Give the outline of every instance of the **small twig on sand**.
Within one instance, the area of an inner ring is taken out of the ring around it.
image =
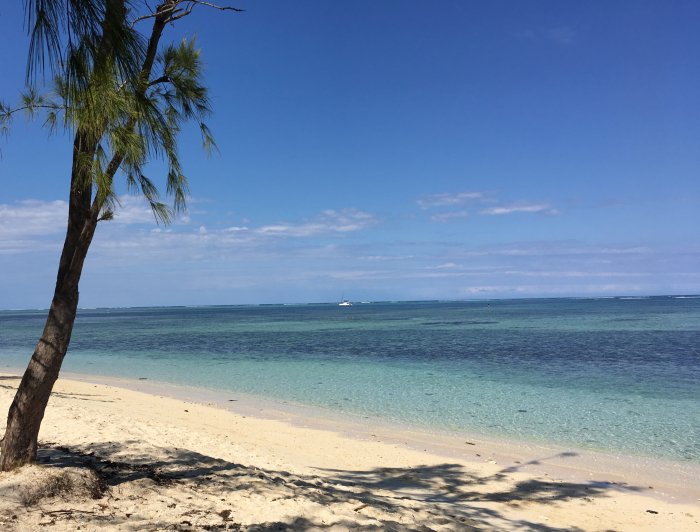
[[[77,513],[88,514],[95,514],[95,512],[85,510],[67,509],[65,510],[60,510],[48,511],[42,510],[42,514],[46,515],[61,514]]]

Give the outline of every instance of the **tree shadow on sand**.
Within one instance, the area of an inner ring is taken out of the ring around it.
[[[283,471],[245,466],[184,449],[158,448],[156,453],[133,454],[138,442],[112,442],[69,448],[50,443],[43,444],[38,459],[45,469],[89,468],[97,472],[108,486],[103,502],[95,507],[95,501],[85,501],[82,521],[97,529],[120,526],[122,530],[237,530],[268,532],[290,530],[301,532],[355,530],[359,532],[388,531],[403,532],[513,530],[528,532],[568,532],[581,530],[570,526],[563,528],[524,519],[522,509],[579,500],[585,504],[608,496],[613,486],[599,483],[580,483],[531,479],[519,481],[512,477],[518,468],[504,468],[491,475],[480,475],[458,464],[445,464],[407,468],[378,468],[363,470],[318,469],[319,475],[296,475]],[[261,513],[279,520],[241,524],[237,522],[236,508],[259,504]],[[41,509],[43,520],[72,519],[80,509],[76,501],[70,501],[73,514],[53,505],[53,514]],[[615,490],[642,491],[638,487],[614,486]],[[120,455],[129,456],[128,461],[119,459]]]
[[[19,376],[0,375],[0,388],[16,390],[18,385],[20,380],[21,382],[21,377]],[[3,384],[2,381],[7,381],[7,384]]]

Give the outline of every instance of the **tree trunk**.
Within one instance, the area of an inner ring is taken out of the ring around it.
[[[0,471],[7,471],[36,460],[38,433],[51,392],[58,375],[70,341],[79,299],[78,285],[89,246],[92,240],[97,223],[96,216],[88,216],[91,197],[91,186],[87,190],[71,192],[68,227],[59,269],[55,292],[43,333],[20,384],[8,414],[6,431],[0,447]]]
[[[92,177],[84,174],[89,171],[79,164],[82,157],[94,158],[99,136],[78,131],[75,135],[69,207],[68,227],[59,266],[55,292],[43,333],[21,382],[9,411],[5,434],[0,443],[0,471],[7,471],[36,459],[39,431],[46,407],[68,348],[76,315],[79,297],[78,288],[84,262],[96,228],[101,207],[96,197],[92,200]],[[179,3],[172,1],[165,1],[159,5],[145,55],[142,73],[147,84],[156,55],[160,38],[167,21]],[[115,45],[114,30],[105,22],[103,26],[104,34],[100,44],[100,58],[106,58]],[[105,21],[114,20],[110,10],[116,10],[122,22],[127,13],[124,0],[108,1]],[[116,153],[106,172],[111,180],[121,164],[125,154]]]

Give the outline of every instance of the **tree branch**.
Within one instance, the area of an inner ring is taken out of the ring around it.
[[[144,20],[156,17],[165,13],[175,14],[183,10],[181,9],[175,9],[178,5],[177,3],[172,6],[165,8],[161,11],[151,14],[139,17],[133,21],[131,25],[132,30],[134,26],[137,22]]]
[[[195,4],[193,3],[188,6],[188,7],[184,12],[176,16],[173,16],[166,21],[166,22],[171,23],[181,18],[190,14]],[[183,10],[177,10],[173,12],[173,14],[178,13]]]
[[[205,5],[207,6],[221,10],[231,10],[239,12],[243,12],[245,10],[226,6],[222,7],[199,0],[187,0],[197,4]]]
[[[150,87],[156,84],[170,81],[170,79],[167,75],[163,75],[163,76],[148,83],[148,87]]]
[[[68,108],[64,106],[42,105],[37,105],[33,106],[24,106],[20,107],[0,113],[0,116],[4,116],[12,114],[16,112],[29,109],[33,109],[44,108],[56,110],[65,110]]]
[[[137,22],[151,18],[153,18],[157,16],[158,15],[154,13],[154,14],[145,15],[137,18],[133,21],[130,27],[130,29],[133,29],[134,26]]]
[[[105,171],[105,175],[108,176],[110,184],[113,180],[114,176],[124,160],[125,155],[122,151],[114,154]],[[95,196],[88,214],[89,218],[99,221],[98,217],[103,205],[99,202],[100,195],[98,190]],[[134,120],[130,119],[126,127],[133,127]]]
[[[132,22],[131,27],[132,29],[137,22],[155,17],[161,14],[169,13],[171,16],[167,19],[166,23],[170,23],[190,14],[195,5],[199,4],[221,10],[232,10],[238,12],[242,12],[245,10],[226,6],[219,6],[199,0],[174,0],[174,4],[159,12],[146,15],[137,18]],[[184,2],[190,3],[186,9],[175,9],[179,4]]]

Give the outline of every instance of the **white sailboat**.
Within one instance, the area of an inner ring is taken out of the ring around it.
[[[339,306],[352,306],[352,303],[345,299],[344,298],[344,293],[343,291],[343,295],[339,304]]]

